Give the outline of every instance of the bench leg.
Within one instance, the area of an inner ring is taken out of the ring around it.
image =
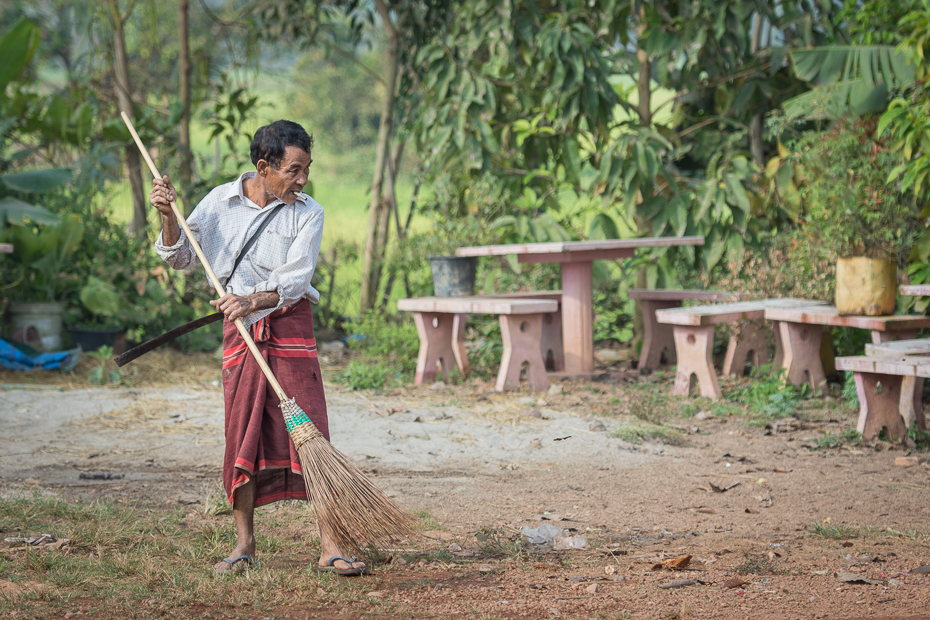
[[[562,318],[561,309],[553,313],[547,313],[542,316],[541,353],[544,361],[548,362],[551,354],[552,366],[552,370],[556,372],[561,372],[564,368],[564,358],[562,338]]]
[[[901,396],[899,404],[899,411],[907,428],[916,422],[920,430],[925,430],[925,424],[922,400],[923,394],[923,378],[909,376],[903,378],[901,389]],[[903,340],[915,339],[917,335],[916,330],[903,330],[889,332],[871,331],[873,344]]]
[[[459,368],[463,379],[470,375],[470,367],[467,357],[467,352],[465,346],[465,330],[467,314],[455,314],[453,320],[452,335],[452,347],[455,360]]]
[[[722,373],[727,376],[743,376],[747,360],[750,360],[753,366],[758,369],[761,365],[769,363],[768,338],[763,328],[757,324],[744,321],[739,326],[739,335],[731,333]]]
[[[415,385],[420,385],[425,381],[435,381],[437,364],[439,364],[445,381],[449,383],[449,371],[456,360],[456,352],[453,344],[456,333],[454,329],[454,319],[458,317],[446,313],[414,312],[414,318],[420,341],[420,346],[415,377]],[[464,319],[460,324],[464,328]],[[464,345],[460,349],[464,354]]]
[[[655,369],[659,367],[663,350],[665,354],[667,363],[673,364],[677,362],[675,348],[674,331],[672,325],[659,323],[655,315],[655,310],[681,307],[681,301],[667,301],[639,300],[642,306],[644,322],[644,329],[641,353],[637,367],[639,369]]]
[[[784,354],[784,348],[782,340],[782,336],[780,327],[781,323],[780,321],[773,321],[773,328],[775,344],[775,354],[772,363],[775,368],[783,366]]]
[[[878,435],[882,428],[886,428],[889,438],[897,437],[899,441],[905,437],[906,433],[904,422],[899,412],[899,405],[903,377],[899,376],[874,373],[853,372],[860,404],[860,413],[856,430],[862,434],[864,439],[870,440]],[[879,392],[879,383],[881,387]]]
[[[786,371],[786,381],[797,387],[808,382],[814,391],[823,394],[827,393],[826,379],[820,353],[823,326],[796,323],[781,321],[779,325],[784,351],[783,366]]]
[[[543,320],[543,314],[529,314],[525,315],[499,315],[504,350],[495,389],[501,393],[513,388],[518,384],[523,363],[527,363],[527,379],[531,388],[540,391],[547,390],[549,383],[542,356],[540,343]]]
[[[722,396],[712,359],[714,325],[697,327],[674,325],[674,335],[677,357],[677,368],[673,394],[686,397],[690,394],[691,380],[692,374],[697,377],[702,396],[717,400]]]

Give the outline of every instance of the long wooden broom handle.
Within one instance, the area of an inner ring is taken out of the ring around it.
[[[193,234],[177,206],[176,202],[172,200],[170,205],[180,225],[184,231],[195,253],[204,267],[209,279],[221,297],[226,294],[224,287],[217,277]],[[235,324],[241,336],[281,401],[289,399],[255,344],[247,329],[238,317]],[[155,179],[163,179],[137,133],[128,115],[123,111],[121,116]]]

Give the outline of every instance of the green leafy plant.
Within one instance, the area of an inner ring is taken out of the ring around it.
[[[98,385],[131,385],[138,373],[138,369],[135,366],[131,375],[127,375],[125,371],[115,365],[112,360],[114,351],[111,346],[103,345],[96,351],[86,354],[96,361],[97,365],[88,372],[88,381],[93,384]]]
[[[862,535],[862,530],[858,527],[843,523],[821,522],[808,525],[807,532],[811,535],[836,540],[856,538]]]
[[[753,368],[750,374],[752,380],[744,386],[736,390],[733,396],[736,400],[749,406],[751,411],[758,413],[766,418],[775,419],[785,418],[793,415],[804,398],[810,394],[810,387],[806,383],[799,388],[785,383],[783,369],[775,369],[770,365],[764,365],[758,368]]]
[[[368,362],[360,360],[351,360],[342,374],[342,378],[346,385],[353,390],[383,390],[388,379],[389,369],[375,362]]]
[[[9,294],[15,301],[30,302],[44,302],[61,301],[63,292],[69,289],[78,289],[80,282],[73,274],[67,273],[74,253],[79,246],[84,234],[84,225],[78,215],[68,213],[56,224],[40,226],[14,226],[7,229],[0,238],[14,245],[14,254],[5,260],[4,279],[8,281]]]
[[[875,118],[855,119],[846,118],[835,122],[828,130],[807,132],[790,144],[787,160],[799,181],[798,193],[804,208],[800,216],[803,240],[812,251],[842,258],[856,256],[897,259],[906,256],[917,236],[918,214],[913,193],[901,191],[896,184],[888,184],[899,161],[897,152],[876,135]]]
[[[855,428],[847,428],[840,432],[835,434],[829,431],[816,441],[816,445],[818,449],[829,449],[838,448],[847,445],[858,445],[862,443],[862,436]]]

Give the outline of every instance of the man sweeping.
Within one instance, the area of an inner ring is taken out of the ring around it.
[[[224,488],[233,507],[238,546],[213,568],[217,573],[238,572],[255,561],[254,520],[254,507],[284,499],[307,499],[300,460],[286,428],[277,397],[232,322],[241,317],[282,388],[299,403],[322,434],[329,439],[325,397],[315,342],[310,304],[319,302],[319,292],[310,285],[321,245],[324,215],[322,206],[301,191],[308,181],[313,139],[300,125],[282,119],[257,130],[249,150],[255,170],[244,173],[235,181],[215,188],[201,201],[186,221],[221,282],[225,281],[227,294],[210,303],[224,314],[223,369],[226,445],[223,474]],[[174,269],[185,269],[199,261],[168,203],[177,196],[168,176],[154,180],[149,199],[162,216],[162,230],[154,249]],[[365,564],[343,554],[327,525],[320,520],[321,556],[315,568],[344,575],[364,574]]]

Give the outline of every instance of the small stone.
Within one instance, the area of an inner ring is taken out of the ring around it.
[[[444,389],[446,386],[445,382],[441,381],[437,381],[428,387],[432,390],[437,390]]]
[[[616,572],[616,567],[613,565],[609,565],[605,567],[605,574],[610,575],[614,575]]]
[[[398,558],[393,562],[400,566],[404,566],[408,564],[407,560],[403,558]]]
[[[897,579],[889,579],[888,584],[893,587],[898,587],[901,585],[901,581]]]
[[[919,461],[918,457],[914,456],[910,456],[906,457],[895,457],[895,466],[904,467],[910,467],[918,465]]]
[[[594,594],[597,592],[598,588],[598,584],[594,583],[589,585],[585,588],[585,591],[590,594]]]
[[[558,383],[554,383],[549,386],[547,393],[548,396],[555,396],[563,394],[563,388],[562,384]]]
[[[385,593],[381,591],[372,591],[368,593],[367,592],[367,596],[371,598],[379,598],[384,597]]]
[[[483,573],[490,573],[494,572],[494,569],[488,564],[482,564],[477,568],[478,572]]]
[[[542,443],[540,439],[533,439],[530,443],[530,447],[537,448],[543,448]]]
[[[599,420],[590,423],[589,430],[595,432],[603,432],[607,430],[606,426]]]
[[[695,419],[699,421],[703,421],[707,419],[708,419],[709,415],[706,411],[700,411],[695,415]]]
[[[810,603],[814,603],[818,601],[819,600],[818,597],[814,596],[809,597],[809,601]]]
[[[524,410],[523,415],[539,419],[543,418],[542,412],[540,410],[535,408]]]

